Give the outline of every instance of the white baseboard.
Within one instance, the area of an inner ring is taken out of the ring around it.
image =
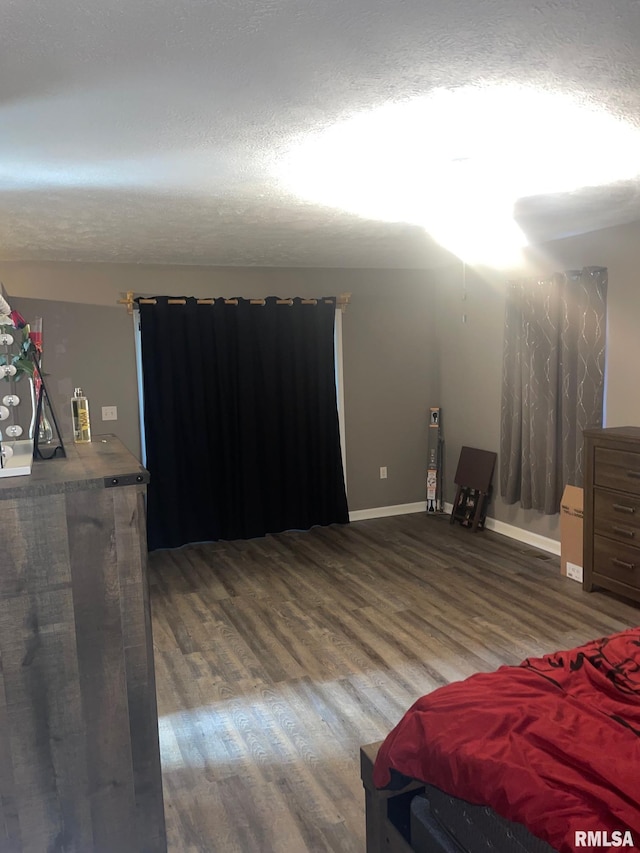
[[[491,530],[500,534],[529,545],[549,553],[560,556],[560,549],[561,543],[559,541],[495,519],[487,517],[485,524],[486,529]],[[451,503],[444,503],[445,512],[451,513],[453,506]]]
[[[550,538],[489,517],[484,524],[487,529],[555,555],[560,556],[560,542]],[[426,512],[426,501],[358,510],[349,512],[349,521],[356,521],[408,514]],[[451,503],[444,503],[445,513],[450,514],[453,508]]]
[[[366,509],[362,510],[350,511],[349,516],[350,521],[356,521],[421,512],[426,512],[426,500],[419,502]]]

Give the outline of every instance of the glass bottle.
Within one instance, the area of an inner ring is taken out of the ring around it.
[[[81,388],[76,388],[71,402],[74,436],[74,443],[87,443],[91,442],[91,432],[88,401]]]

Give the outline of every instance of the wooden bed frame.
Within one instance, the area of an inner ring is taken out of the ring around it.
[[[373,784],[373,766],[382,741],[361,747],[360,751],[361,765],[361,777],[365,791],[366,825],[366,853],[414,853],[411,844],[410,822],[409,818],[411,801],[415,795],[424,791],[425,787],[421,782],[413,782],[398,791],[379,790]]]

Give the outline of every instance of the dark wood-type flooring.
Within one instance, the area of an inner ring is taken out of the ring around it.
[[[150,561],[160,736],[169,850],[211,853],[307,853],[361,853],[364,849],[364,795],[359,775],[358,746],[383,738],[415,699],[439,686],[477,672],[574,645],[638,623],[639,608],[608,593],[584,593],[580,585],[559,575],[559,560],[488,531],[472,533],[441,517],[417,514],[238,542],[222,542],[151,554]]]

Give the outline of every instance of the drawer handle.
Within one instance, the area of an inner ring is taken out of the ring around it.
[[[613,510],[624,513],[633,514],[635,513],[635,507],[618,504],[613,504]]]
[[[640,479],[640,471],[639,471],[630,470],[626,472],[628,477],[630,477],[636,479]]]
[[[614,525],[612,525],[613,532],[631,539],[635,537],[635,532],[631,530]]]
[[[616,565],[629,570],[635,570],[635,564],[624,561],[614,557],[615,558],[611,558],[611,562]]]

